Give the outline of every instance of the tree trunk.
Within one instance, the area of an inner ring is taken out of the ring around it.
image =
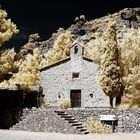
[[[110,108],[113,108],[113,97],[109,97],[110,101]]]

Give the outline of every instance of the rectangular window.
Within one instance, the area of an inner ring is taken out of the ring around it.
[[[74,79],[79,78],[79,73],[72,73],[72,78]]]

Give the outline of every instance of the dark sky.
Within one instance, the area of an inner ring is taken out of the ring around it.
[[[70,26],[73,22],[76,16],[79,16],[83,14],[86,16],[87,20],[89,20],[103,16],[107,15],[109,12],[110,14],[120,10],[127,7],[140,7],[140,0],[90,0],[92,1],[86,0],[0,0],[0,4],[2,9],[5,9],[8,13],[9,17],[15,22],[20,30],[20,33],[13,39],[15,44],[15,39],[16,41],[16,45],[24,44],[27,40],[27,38],[30,33],[34,33],[38,32],[40,35],[44,40],[49,38],[53,32],[57,32],[55,31],[60,27],[66,28]]]

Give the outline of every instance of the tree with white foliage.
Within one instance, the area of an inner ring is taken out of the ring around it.
[[[113,98],[120,95],[121,85],[120,67],[118,61],[118,52],[116,36],[116,32],[114,24],[110,23],[109,23],[107,28],[104,33],[103,38],[104,43],[103,44],[102,48],[101,65],[100,79],[100,83],[102,87],[103,90],[108,97],[109,95],[110,100],[110,104],[112,108],[113,106]]]
[[[0,10],[0,46],[1,46],[7,41],[14,35],[18,32],[18,30],[16,26],[12,21],[11,23],[11,19],[7,19],[7,12],[1,9]]]
[[[54,44],[53,49],[49,50],[47,54],[45,56],[47,60],[48,64],[51,64],[57,61],[59,61],[67,57],[68,55],[69,57],[69,49],[71,46],[74,40],[73,41],[73,36],[70,31],[66,31],[66,32],[60,34],[54,42]]]
[[[15,24],[9,19],[7,19],[7,12],[1,9],[0,10],[0,47],[13,36],[18,32],[18,30]],[[0,82],[4,77],[8,78],[8,74],[9,74],[15,70],[16,68],[14,64],[14,61],[16,53],[15,53],[14,49],[9,49],[5,50],[0,50]]]

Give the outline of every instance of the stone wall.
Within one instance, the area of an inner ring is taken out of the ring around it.
[[[139,131],[140,133],[140,109],[137,109],[133,110],[123,110],[123,115],[122,119],[124,130],[124,132],[135,132]]]
[[[140,109],[123,110],[119,109],[96,108],[72,108],[63,110],[59,108],[54,108],[40,109],[35,108],[31,109],[24,109],[23,111],[23,115],[20,122],[13,126],[11,129],[18,130],[32,131],[39,132],[43,132],[70,133],[76,134],[79,132],[72,128],[70,124],[69,124],[63,119],[55,113],[53,112],[57,110],[62,111],[64,111],[80,122],[84,123],[87,119],[88,117],[92,117],[96,120],[99,120],[100,115],[116,115],[118,119],[118,122],[116,126],[115,127],[115,132],[133,133],[140,132]]]
[[[129,133],[127,132],[131,133],[130,132],[134,133],[136,132],[140,132],[140,109],[130,109],[126,110],[118,109],[114,109],[96,108],[92,109],[94,108],[85,108],[87,109],[83,108],[84,109],[80,108],[81,109],[75,108],[76,109],[72,108],[74,109],[67,109],[66,112],[71,115],[75,117],[78,121],[83,122],[84,122],[88,119],[86,118],[92,117],[96,120],[100,120],[100,115],[116,115],[118,119],[117,125],[115,127],[115,132],[122,132]]]
[[[19,130],[35,132],[41,132],[58,133],[64,133],[75,134],[79,134],[79,132],[74,129],[74,128],[70,126],[70,124],[63,119],[55,113],[54,114],[54,109],[43,109],[33,108],[31,109],[24,109],[23,112],[23,116],[21,117],[21,121],[15,125],[14,125],[9,129],[14,130]]]

